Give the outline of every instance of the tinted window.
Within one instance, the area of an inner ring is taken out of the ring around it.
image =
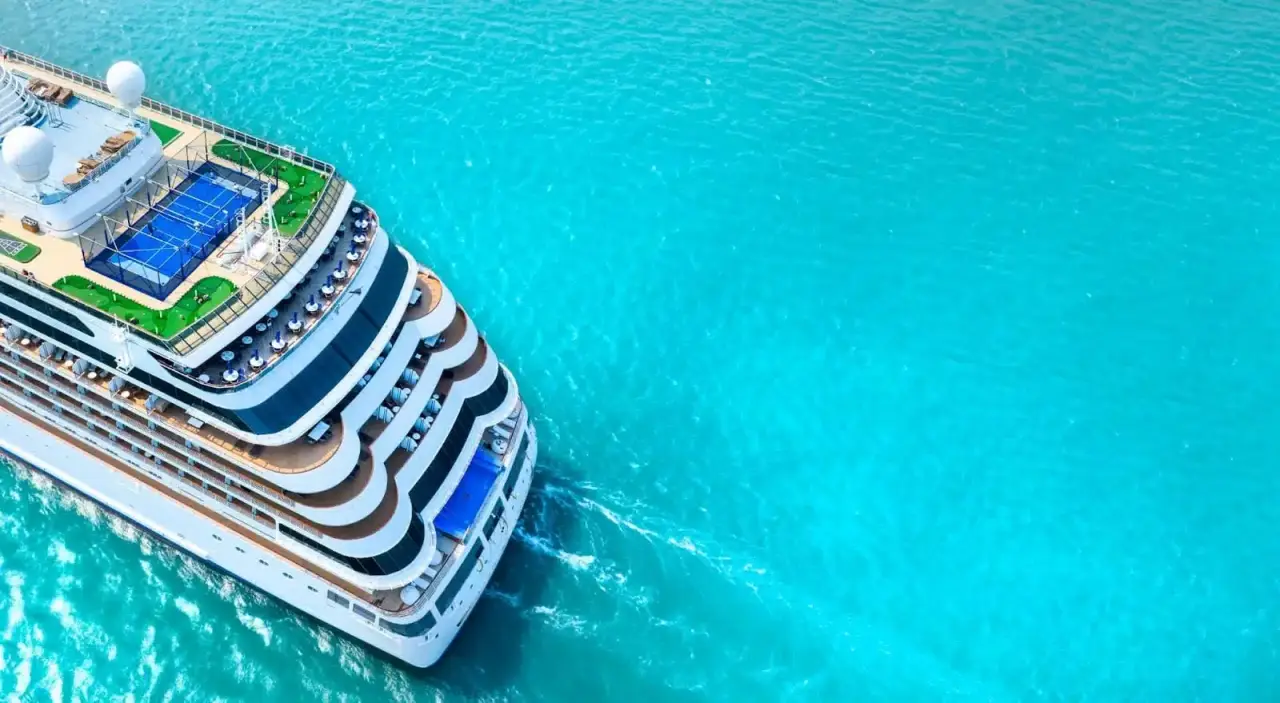
[[[4,280],[0,279],[0,291],[7,296],[52,319],[56,320],[90,338],[94,337],[94,333],[75,315],[41,299]],[[29,315],[8,306],[1,306],[0,310],[4,310],[6,314],[19,323],[33,327],[37,324],[44,328],[44,323],[37,322]]]
[[[492,385],[480,394],[466,400],[455,423],[421,478],[409,491],[414,511],[421,511],[441,487],[458,458],[475,423],[477,417],[485,415],[496,409],[507,395],[508,381],[506,373],[500,370]]]
[[[252,408],[233,411],[255,434],[271,434],[287,428],[318,403],[355,366],[393,314],[393,306],[408,273],[408,262],[399,249],[392,247],[376,279],[363,292],[359,307],[342,330],[316,358],[282,388],[261,404]]]
[[[391,309],[408,272],[408,261],[394,246],[389,251],[385,262],[376,279],[363,294],[365,298],[347,325],[330,346],[323,351],[316,360],[278,392],[258,406],[245,410],[229,410],[207,402],[163,379],[136,368],[125,374],[139,385],[150,388],[185,406],[197,408],[237,429],[254,434],[271,434],[289,427],[323,398],[354,365],[360,354],[367,349],[381,327],[393,313]],[[115,360],[112,355],[0,302],[0,311],[40,336],[52,339],[83,356],[94,360],[104,367],[115,369]],[[92,332],[72,316],[75,324],[92,337]],[[8,295],[13,287],[2,283]],[[43,302],[28,295],[37,305]],[[53,309],[57,313],[68,315],[65,311]]]
[[[379,623],[382,628],[399,635],[407,637],[417,637],[422,635],[434,627],[437,621],[433,614],[428,610],[420,620],[408,623],[396,623],[383,620]]]
[[[442,614],[446,612],[471,573],[484,550],[484,545],[480,540],[476,540],[467,556],[443,590],[437,602],[437,608]]]
[[[504,494],[506,498],[510,498],[520,475],[525,461],[529,444],[529,436],[527,431],[522,439],[521,445],[519,449],[512,467],[509,469],[507,478],[504,487]]]
[[[291,538],[332,559],[347,566],[358,573],[376,576],[380,576],[398,572],[408,566],[420,553],[425,540],[425,529],[423,521],[418,515],[414,515],[407,533],[399,542],[386,552],[374,557],[353,557],[341,554],[313,540],[287,525],[281,524],[280,530]]]
[[[484,534],[487,539],[491,537],[502,516],[504,505],[502,501],[496,501],[493,510],[484,527]]]

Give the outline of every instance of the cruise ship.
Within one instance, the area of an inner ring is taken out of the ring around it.
[[[529,491],[537,450],[536,434],[515,381],[445,284],[383,230],[377,213],[331,164],[150,99],[143,70],[127,60],[112,64],[100,80],[0,46],[0,408],[0,450],[222,571],[411,666],[427,667],[439,659],[472,611],[512,536]]]

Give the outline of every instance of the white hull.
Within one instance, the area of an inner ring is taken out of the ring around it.
[[[511,469],[522,471],[506,513],[489,540],[485,554],[435,626],[424,635],[410,638],[392,634],[327,598],[332,585],[179,503],[0,407],[0,449],[191,554],[339,630],[415,667],[427,667],[437,661],[456,635],[490,579],[516,525],[528,493],[536,454],[536,438],[530,425],[530,449],[525,464]]]

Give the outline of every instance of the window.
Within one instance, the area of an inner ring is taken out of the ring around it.
[[[259,434],[269,434],[285,429],[319,401],[348,370],[367,348],[390,316],[391,309],[408,272],[408,262],[398,249],[391,247],[373,283],[365,287],[358,309],[340,333],[299,376],[292,379],[267,401],[255,407],[241,410],[229,410],[199,398],[174,384],[138,368],[117,375],[125,376],[138,385],[152,389],[184,405],[198,408],[238,429]],[[10,305],[0,302],[0,312],[40,336],[48,338],[106,368],[116,367],[114,356]],[[88,338],[94,333],[75,316],[0,280],[0,292],[74,329]]]
[[[389,550],[375,557],[353,557],[339,553],[307,537],[298,531],[287,525],[281,524],[279,529],[282,533],[361,574],[372,575],[386,575],[395,573],[405,568],[420,554],[425,541],[425,527],[421,517],[414,515],[408,530],[399,542]]]
[[[259,563],[264,566],[269,566],[268,562],[264,561],[266,560],[258,559]]]
[[[491,386],[478,395],[467,399],[463,404],[458,417],[436,454],[420,479],[409,491],[414,511],[421,511],[442,486],[457,460],[473,428],[477,417],[488,414],[497,408],[506,397],[508,389],[508,377],[501,369]]]
[[[523,466],[526,460],[529,443],[529,436],[527,431],[522,439],[521,444],[511,468],[510,469],[504,487],[504,494],[506,498],[510,499],[523,469]]]
[[[373,613],[358,605],[353,605],[352,609],[354,613],[369,622],[372,622],[376,619]]]
[[[478,539],[441,593],[437,601],[437,610],[442,614],[447,611],[465,582],[472,572],[484,549],[483,543]]]
[[[416,621],[408,623],[402,623],[390,622],[384,619],[379,622],[379,626],[383,629],[404,637],[416,637],[421,636],[434,627],[437,621],[433,614],[428,611],[422,618]]]
[[[501,518],[503,512],[504,506],[501,500],[495,502],[493,510],[484,527],[484,534],[486,539],[490,538]]]
[[[348,599],[332,591],[328,591],[327,596],[328,600],[345,608],[349,605]]]
[[[254,407],[227,411],[185,394],[176,397],[182,402],[192,404],[244,430],[259,434],[271,434],[287,428],[318,403],[355,365],[388,321],[396,299],[408,273],[408,262],[396,247],[391,247],[373,283],[363,287],[363,294],[346,304],[354,304],[358,300],[358,308],[335,338],[297,375],[266,400]],[[229,392],[234,389],[207,388],[210,393]]]
[[[83,322],[79,317],[20,288],[11,284],[6,281],[0,280],[0,291],[9,297],[50,318],[59,322],[89,338],[94,338],[94,333]],[[13,319],[26,326],[35,327],[32,323],[38,321],[25,313],[0,303],[0,310]],[[43,328],[48,326],[43,323],[38,323]]]

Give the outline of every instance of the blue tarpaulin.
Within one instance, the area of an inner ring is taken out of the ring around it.
[[[469,527],[474,524],[484,502],[502,469],[485,451],[478,451],[474,456],[455,491],[435,519],[434,526],[440,531],[462,541]]]

